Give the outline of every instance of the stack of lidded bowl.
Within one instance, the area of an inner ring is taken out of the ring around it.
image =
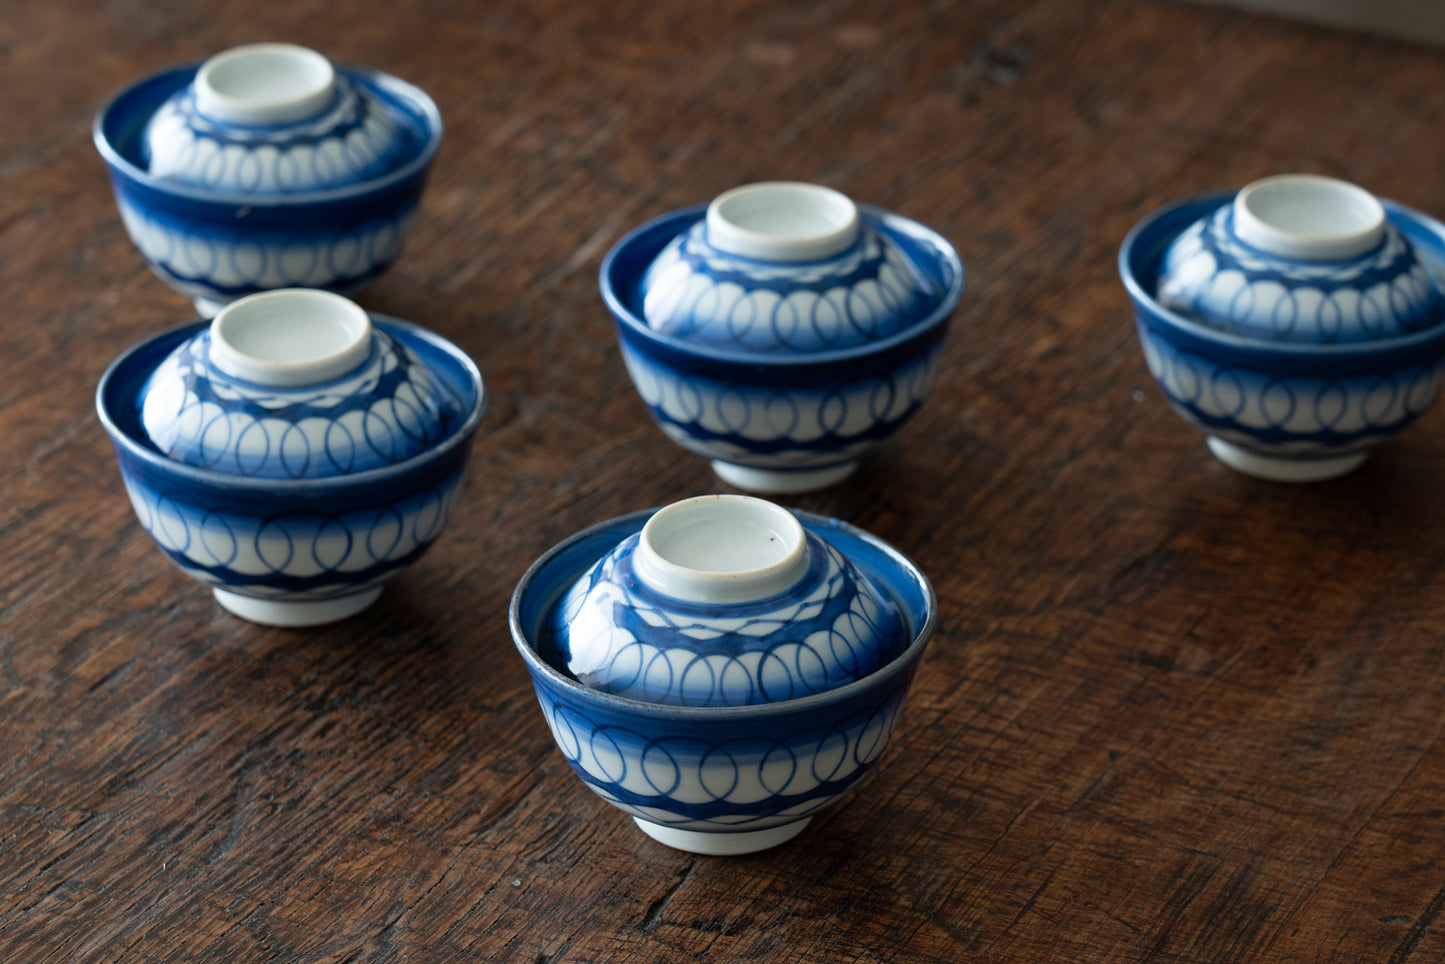
[[[248,620],[290,627],[326,623],[358,613],[378,597],[383,583],[417,559],[436,539],[448,519],[487,394],[474,363],[450,342],[405,321],[370,315],[341,295],[373,279],[397,257],[442,134],[436,107],[421,90],[372,69],[335,66],[315,51],[287,44],[255,44],[226,51],[202,63],[165,70],[122,91],[98,115],[93,129],[127,230],[156,273],[215,319],[151,336],[119,356],[100,382],[96,407],[116,449],[127,491],[144,528],[173,562],[212,589],[221,605]]]

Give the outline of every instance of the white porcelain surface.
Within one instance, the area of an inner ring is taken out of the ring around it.
[[[1384,239],[1386,223],[1383,207],[1373,195],[1358,186],[1334,178],[1299,174],[1286,174],[1266,178],[1250,183],[1237,194],[1233,203],[1234,225],[1241,240],[1265,252],[1286,258],[1310,261],[1342,260],[1363,255]]]
[[[615,319],[624,364],[639,395],[661,430],[684,448],[709,460],[721,478],[744,490],[768,494],[806,492],[847,478],[860,457],[880,446],[917,413],[936,371],[946,328],[964,287],[963,266],[949,242],[914,221],[852,201],[827,187],[789,182],[766,182],[723,193],[710,204],[671,212],[637,227],[614,245],[602,262],[601,291]]]
[[[811,821],[809,817],[768,829],[730,833],[690,830],[667,826],[634,816],[635,824],[651,838],[669,847],[686,852],[714,856],[735,856],[759,852],[786,843],[802,832]]]
[[[765,182],[738,187],[715,198],[701,220],[662,249],[644,275],[642,308],[645,321],[652,329],[699,346],[716,346],[765,355],[805,355],[859,346],[894,336],[928,314],[944,296],[937,286],[913,269],[904,250],[878,231],[864,229],[856,204],[837,191],[817,185],[792,182]]]
[[[173,564],[214,591],[217,602],[242,618],[269,625],[310,626],[346,618],[370,606],[387,582],[415,563],[442,534],[458,494],[471,440],[486,404],[485,388],[473,362],[452,344],[414,325],[381,316],[354,316],[353,307],[332,294],[278,292],[257,297],[269,310],[252,316],[246,302],[237,302],[225,317],[156,333],[123,353],[108,369],[97,391],[97,409],[118,456],[124,486],[141,526]],[[358,334],[370,333],[362,363],[339,377],[301,386],[267,386],[228,375],[211,362],[209,350],[214,329],[244,361],[266,367],[296,358],[272,351],[281,343],[312,353],[313,377],[353,349]],[[328,311],[290,316],[290,331],[277,343],[269,309],[288,301],[287,294],[297,295],[291,307],[336,298]],[[439,421],[403,442],[400,415],[425,394],[434,400]],[[308,317],[338,330],[306,332]]]
[[[207,60],[199,70],[194,85],[196,107],[203,114],[214,119],[237,124],[266,125],[292,123],[314,117],[327,107],[336,89],[335,71],[329,61],[317,52],[292,44],[264,43],[233,48]]]
[[[1132,228],[1119,250],[1119,270],[1130,297],[1144,360],[1172,409],[1207,437],[1210,451],[1230,468],[1262,479],[1303,482],[1332,478],[1360,466],[1370,449],[1405,429],[1435,401],[1445,372],[1445,299],[1436,277],[1445,261],[1445,226],[1423,214],[1373,197],[1351,185],[1311,176],[1281,176],[1242,189],[1183,199],[1154,211]],[[1270,233],[1293,238],[1295,247],[1282,246]],[[1332,255],[1327,260],[1304,258],[1306,254]]]
[[[706,213],[706,226],[710,243],[722,252],[763,261],[796,262],[819,260],[837,255],[851,247],[859,237],[860,223],[857,208],[853,201],[839,192],[819,185],[796,182],[761,182],[735,188],[723,193],[711,202]]]
[[[1223,463],[1244,474],[1270,481],[1298,483],[1322,481],[1348,474],[1363,464],[1368,454],[1365,450],[1338,456],[1319,458],[1293,458],[1264,454],[1229,442],[1217,436],[1211,436],[1206,440],[1210,451]]]
[[[756,498],[724,496],[704,496],[675,503],[658,511],[642,529],[634,561],[635,572],[642,583],[652,590],[682,601],[710,604],[746,603],[764,599],[792,588],[808,570],[809,552],[803,529],[795,517],[780,507]]]
[[[665,845],[697,854],[741,854],[776,846],[798,835],[812,815],[844,799],[882,755],[899,717],[905,693],[936,622],[937,601],[926,579],[910,562],[882,542],[840,521],[798,511],[790,513],[802,527],[815,563],[834,551],[890,603],[903,630],[900,644],[878,669],[852,681],[811,693],[804,690],[749,704],[680,704],[613,692],[590,685],[567,667],[568,647],[554,633],[572,619],[577,594],[618,589],[600,608],[636,616],[624,623],[651,643],[672,636],[683,650],[740,642],[752,631],[772,657],[820,627],[807,614],[829,610],[845,624],[853,602],[846,591],[813,594],[814,566],[798,588],[762,601],[717,607],[671,600],[642,585],[635,573],[597,564],[609,557],[625,561],[625,549],[658,514],[647,510],[588,528],[561,542],[530,567],[512,595],[509,617],[513,638],[532,676],[542,714],[562,756],[588,788],[635,819],[641,830]],[[740,526],[746,534],[721,569],[746,571],[771,567],[792,554],[788,531],[765,515],[693,520],[681,513],[660,519],[659,530],[679,522],[674,535],[663,531],[659,548],[676,564],[689,563],[714,540],[703,533]],[[659,670],[671,657],[655,652],[640,662]],[[777,611],[779,600],[794,602],[801,619]],[[775,536],[783,536],[781,548],[765,548]],[[832,568],[824,565],[818,573],[826,584]],[[719,666],[718,679],[729,676],[727,666]]]
[[[315,384],[341,377],[364,363],[371,350],[372,327],[365,311],[345,298],[320,290],[285,290],[254,295],[230,305],[216,316],[211,327],[210,360],[223,372],[259,385],[292,387]]]
[[[244,595],[218,588],[213,589],[213,596],[221,606],[243,619],[257,624],[293,628],[300,628],[327,624],[349,618],[365,610],[378,599],[384,587],[375,586],[359,592],[333,598],[306,600],[270,599]]]

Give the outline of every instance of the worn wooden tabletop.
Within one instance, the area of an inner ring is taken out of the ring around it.
[[[1168,200],[1294,169],[1339,175],[1425,211],[1445,214],[1445,52],[1184,3],[1056,0],[866,3],[281,2],[72,4],[9,0],[0,29],[0,653],[0,958],[8,962],[765,961],[1442,961],[1445,945],[1445,411],[1433,411],[1347,478],[1300,488],[1253,481],[1218,464],[1148,380],[1114,262],[1120,240],[1136,219]],[[639,221],[752,180],[814,180],[923,221],[957,244],[970,275],[934,390],[917,420],[843,485],[789,503],[850,520],[908,552],[935,581],[942,617],[890,749],[866,785],[784,848],[740,858],[695,857],[659,846],[583,787],[554,748],[507,630],[506,601],[527,564],[568,533],[622,513],[726,487],[656,430],[626,378],[595,278],[606,247]],[[474,356],[492,393],[463,496],[445,538],[362,618],[306,632],[263,628],[234,619],[162,557],[135,521],[92,404],[108,361],[147,333],[191,319],[190,305],[149,273],[122,229],[88,125],[111,92],[156,69],[257,39],[286,39],[405,77],[434,95],[448,129],[408,250],[361,303],[441,332]]]

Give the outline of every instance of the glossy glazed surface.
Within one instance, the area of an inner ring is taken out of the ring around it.
[[[192,82],[166,99],[145,122],[137,156],[152,176],[204,191],[229,194],[277,195],[349,187],[383,176],[408,160],[415,150],[413,134],[406,129],[390,104],[344,75],[338,77],[319,54],[283,45],[255,45],[229,51],[204,64]],[[291,60],[308,55],[328,71],[323,84],[299,104],[289,102],[285,83],[303,84],[305,77],[272,79]],[[227,84],[214,75],[224,72],[236,73],[242,62],[259,57],[261,61]],[[250,97],[225,97],[225,86]]]
[[[1229,333],[1260,340],[1304,344],[1335,344],[1388,340],[1438,325],[1445,317],[1445,302],[1438,277],[1417,257],[1414,248],[1396,226],[1386,223],[1380,240],[1364,253],[1343,259],[1303,260],[1273,255],[1250,245],[1236,232],[1234,206],[1224,205],[1185,229],[1170,245],[1161,265],[1156,290],[1160,304],[1198,321]]]
[[[651,589],[638,578],[635,565],[638,537],[629,537],[582,576],[557,606],[538,645],[545,658],[588,687],[638,700],[686,706],[732,706],[777,702],[822,692],[861,679],[897,656],[905,640],[896,606],[867,582],[837,550],[813,535],[805,539],[810,562],[801,579],[782,591],[745,604],[686,602]]]
[[[421,359],[404,342],[382,331],[373,332],[364,362],[348,374],[316,384],[291,387],[264,386],[228,375],[210,360],[211,332],[205,329],[175,348],[156,368],[143,390],[142,426],[150,442],[171,459],[222,473],[255,478],[298,479],[347,475],[405,462],[441,441],[456,418],[456,399],[442,393]]]
[[[946,293],[933,279],[911,266],[901,249],[881,232],[865,228],[854,243],[827,259],[799,262],[762,261],[732,254],[712,244],[705,219],[671,241],[649,268],[643,280],[643,314],[650,327],[673,338],[698,345],[748,352],[800,355],[855,347],[891,337],[918,323],[938,307]]]

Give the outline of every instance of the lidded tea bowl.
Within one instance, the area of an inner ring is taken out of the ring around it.
[[[728,190],[705,206],[683,209],[646,223],[619,240],[603,262],[600,281],[633,383],[661,429],[685,448],[710,459],[720,477],[739,488],[766,493],[801,492],[833,484],[851,474],[860,458],[894,434],[917,411],[932,381],[946,328],[964,285],[963,267],[951,245],[923,226],[891,213],[858,204],[829,187],[795,182],[762,182]]]
[[[936,602],[928,582],[912,563],[875,538],[835,520],[787,510],[751,496],[703,496],[605,523],[566,540],[532,566],[513,594],[511,617],[514,639],[531,672],[540,704],[558,747],[589,788],[633,817],[642,831],[671,847],[701,853],[746,853],[781,844],[803,830],[812,815],[850,790],[882,753],[936,618]]]
[[[1248,474],[1279,481],[1312,481],[1341,475],[1361,465],[1369,449],[1409,425],[1437,396],[1445,347],[1445,305],[1440,272],[1445,260],[1445,229],[1438,221],[1333,178],[1290,173],[1256,181],[1237,192],[1189,198],[1155,212],[1135,226],[1120,248],[1120,273],[1133,302],[1136,325],[1149,369],[1177,413],[1207,435],[1210,449],[1223,463]]]
[[[417,87],[367,67],[334,65],[319,53],[296,45],[267,43],[231,48],[202,63],[171,68],[122,90],[95,118],[94,141],[106,162],[123,223],[154,272],[192,300],[206,318],[226,303],[251,293],[289,287],[315,287],[350,294],[378,276],[399,254],[441,139],[441,120],[433,101]]]
[[[173,562],[211,588],[222,606],[250,621],[298,627],[334,621],[362,611],[379,596],[383,583],[416,560],[439,535],[448,519],[486,396],[479,373],[464,353],[439,337],[405,322],[370,315],[342,296],[313,289],[285,289],[251,296],[226,306],[213,320],[156,335],[123,353],[101,380],[96,405],[118,453],[124,482],[142,524]]]

